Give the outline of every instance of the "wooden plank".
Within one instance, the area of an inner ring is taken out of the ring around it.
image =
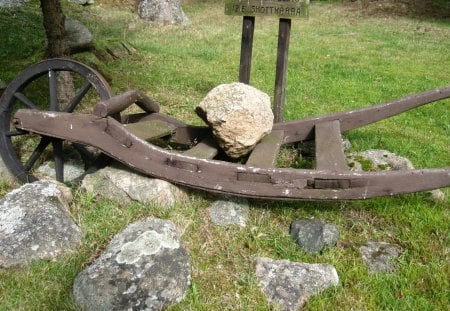
[[[239,77],[239,81],[246,84],[250,84],[250,79],[252,56],[253,40],[254,34],[255,20],[255,16],[244,16],[243,19],[242,35],[241,48],[240,64]]]
[[[274,105],[273,109],[274,115],[274,122],[277,123],[282,122],[284,118],[285,95],[288,59],[288,54],[290,37],[291,25],[291,19],[280,19],[279,24],[278,46],[277,55],[276,73],[275,84]]]
[[[199,143],[192,148],[184,152],[183,155],[191,156],[204,159],[213,159],[218,153],[218,148],[219,148],[215,140],[210,136],[208,136]]]
[[[264,137],[256,146],[253,151],[250,155],[245,165],[253,166],[261,168],[270,168],[275,166],[277,156],[280,148],[283,143],[284,135],[284,131],[273,131]]]
[[[244,0],[246,1],[238,0],[225,0],[225,14],[235,16],[274,16],[282,18],[301,18],[308,17],[309,9],[309,0]]]
[[[333,121],[322,122],[315,125],[316,162],[316,169],[320,170],[343,171],[348,170],[342,144],[342,141],[340,127],[340,123],[337,119]]]
[[[176,128],[175,126],[169,123],[165,122],[161,120],[152,120],[148,121],[138,122],[136,123],[124,124],[124,126],[129,132],[142,139],[147,141],[157,139],[171,134],[175,132]]]

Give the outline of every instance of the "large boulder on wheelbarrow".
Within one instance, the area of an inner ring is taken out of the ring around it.
[[[222,84],[211,90],[196,108],[196,113],[208,124],[220,146],[229,157],[237,159],[248,154],[263,137],[271,132],[274,117],[271,109],[270,98],[267,94],[255,88],[243,83],[234,83],[230,84]]]

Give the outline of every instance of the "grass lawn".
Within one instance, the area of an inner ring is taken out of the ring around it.
[[[82,244],[77,251],[53,262],[39,261],[24,269],[0,269],[0,310],[78,310],[70,297],[74,277],[102,251],[113,236],[133,221],[149,216],[171,219],[184,230],[183,240],[191,255],[192,285],[184,300],[170,310],[271,310],[259,288],[254,271],[255,257],[260,256],[312,263],[329,263],[337,269],[341,285],[311,299],[305,310],[447,310],[450,303],[449,269],[450,265],[450,192],[447,187],[445,202],[433,203],[428,192],[353,202],[294,202],[252,201],[249,220],[245,228],[213,226],[209,221],[207,207],[215,197],[205,193],[193,192],[188,200],[169,210],[153,205],[133,204],[126,206],[95,198],[76,189],[71,211],[84,233]],[[287,120],[363,107],[426,90],[450,85],[450,21],[364,16],[339,4],[313,2],[309,19],[292,21],[285,116]],[[223,1],[185,1],[184,9],[192,23],[187,26],[163,26],[140,21],[128,3],[112,5],[109,1],[97,1],[94,6],[83,7],[65,3],[65,13],[80,20],[93,32],[98,50],[125,42],[136,49],[132,55],[102,63],[91,53],[77,54],[74,58],[95,66],[108,77],[115,94],[133,87],[150,94],[161,103],[163,112],[190,123],[202,124],[193,111],[196,105],[215,85],[237,81],[238,75],[242,18],[224,15]],[[355,150],[385,149],[409,158],[417,168],[450,166],[450,136],[449,99],[420,108],[347,134]],[[0,10],[0,79],[9,83],[23,68],[43,58],[44,34],[38,5],[32,2],[16,10]],[[273,96],[278,22],[272,18],[257,18],[256,23],[251,84]],[[339,225],[341,235],[338,246],[316,255],[308,255],[297,247],[288,234],[290,222],[301,217],[316,217]],[[398,263],[398,272],[386,275],[370,275],[357,249],[368,240],[392,242],[400,245],[405,250]],[[0,198],[11,188],[4,181],[0,186]]]

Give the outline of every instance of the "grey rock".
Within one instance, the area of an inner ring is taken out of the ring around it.
[[[401,247],[397,245],[384,242],[379,242],[369,241],[366,246],[361,246],[359,249],[360,252],[371,273],[390,273],[395,271],[395,261],[399,258],[403,251]]]
[[[89,29],[80,22],[79,21],[69,17],[66,17],[65,22],[65,26],[66,36],[69,46],[71,53],[83,52],[89,50],[93,48],[93,36]]]
[[[70,160],[64,163],[64,182],[70,182],[75,180],[83,175],[85,171],[83,162],[71,161]],[[45,161],[42,165],[38,167],[36,171],[36,175],[46,176],[52,179],[56,179],[56,174],[54,166],[54,162],[50,161]]]
[[[188,253],[181,243],[179,234],[173,222],[152,218],[147,218],[137,223],[131,224],[123,231],[114,237],[104,253],[76,277],[73,288],[75,302],[84,310],[91,310],[95,311],[108,310],[161,310],[182,300],[186,291],[190,285],[190,266]]]
[[[30,1],[31,0],[0,0],[0,7],[13,7],[22,5]]]
[[[295,262],[291,262],[286,260],[273,260],[269,258],[256,258],[256,275],[260,285],[269,302],[273,304],[278,308],[282,310],[297,310],[305,304],[311,296],[319,294],[328,288],[339,285],[339,278],[335,268],[330,265],[324,264],[311,264]]]
[[[0,202],[0,267],[23,266],[36,259],[46,259],[51,260],[62,254],[73,250],[81,243],[81,230],[74,222],[68,210],[68,204],[71,200],[71,192],[66,186],[45,181],[40,181],[27,184],[7,194]]]
[[[345,153],[346,152],[347,152],[352,149],[352,145],[349,139],[345,137],[342,137],[342,145]]]
[[[364,170],[376,171],[395,170],[410,170],[414,169],[414,167],[410,160],[406,158],[385,150],[368,150],[366,151],[351,153],[348,155],[347,160],[352,171],[363,171],[363,166],[361,160],[368,162],[372,167]]]
[[[180,24],[185,25],[190,23],[189,19],[184,12],[181,5],[181,0],[140,0],[138,7],[138,14],[142,19],[151,21],[167,23],[172,24]]]
[[[219,225],[223,226],[232,225],[238,225],[245,228],[248,218],[249,208],[247,199],[232,197],[224,197],[223,199],[213,202],[209,208],[210,218],[213,223]]]
[[[150,178],[128,170],[123,167],[106,167],[92,174],[86,176],[82,182],[82,189],[95,195],[116,201],[122,204],[127,204],[136,201],[143,203],[156,203],[162,206],[172,206],[177,202],[182,201],[186,196],[184,192],[177,187],[163,180]]]
[[[339,230],[337,226],[333,224],[328,224],[318,219],[298,219],[293,222],[290,227],[290,234],[293,239],[306,251],[310,253],[316,253],[321,251],[324,247],[329,246],[335,246],[338,240],[339,236]]]
[[[196,108],[197,113],[210,127],[221,148],[224,150],[227,155],[233,158],[238,158],[248,154],[263,137],[271,132],[273,124],[273,114],[271,108],[270,99],[268,95],[244,83],[234,83],[230,84],[222,84],[211,90]]]
[[[2,158],[0,156],[0,179],[3,180],[10,182],[11,181],[15,181],[15,177],[11,174],[9,170],[6,166]]]

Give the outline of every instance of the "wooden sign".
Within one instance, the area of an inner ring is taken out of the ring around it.
[[[229,15],[246,16],[275,16],[281,18],[290,19],[294,18],[307,17],[308,15],[309,0],[225,0],[225,14]]]

